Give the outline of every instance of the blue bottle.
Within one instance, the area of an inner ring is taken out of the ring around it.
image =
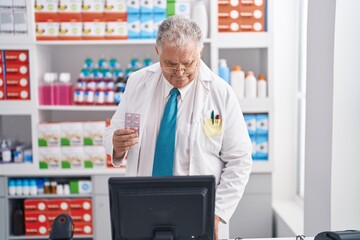
[[[230,84],[230,71],[228,66],[227,65],[226,59],[219,59],[219,76],[223,79],[229,84]]]

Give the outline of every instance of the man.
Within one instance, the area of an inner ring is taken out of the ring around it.
[[[210,70],[201,59],[203,51],[203,41],[200,28],[192,21],[180,16],[175,16],[167,19],[160,25],[155,48],[160,62],[132,74],[128,80],[127,87],[122,100],[111,121],[111,125],[105,131],[104,143],[107,153],[113,156],[113,166],[119,166],[122,160],[127,156],[127,175],[132,176],[177,175],[214,175],[216,179],[215,230],[215,236],[217,240],[219,222],[228,223],[243,193],[249,177],[252,162],[251,155],[251,143],[239,104],[233,91],[229,85]],[[132,129],[125,128],[125,113],[136,113],[140,118],[140,124],[139,131]],[[163,128],[164,119],[175,113],[169,122],[176,123],[171,127]],[[175,103],[174,107],[168,107],[170,101]],[[165,159],[171,159],[170,164],[166,162],[161,162]],[[219,238],[228,238],[225,234]]]

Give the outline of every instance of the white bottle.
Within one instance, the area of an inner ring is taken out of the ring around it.
[[[197,0],[193,8],[192,13],[192,18],[199,26],[202,32],[203,38],[203,40],[206,39],[206,38],[208,34],[208,19],[207,12],[205,4],[203,0]]]
[[[266,98],[267,96],[267,81],[266,81],[264,76],[263,74],[259,74],[257,82],[257,97],[260,98]]]
[[[246,73],[245,80],[245,97],[248,98],[256,98],[257,90],[257,82],[253,72],[251,71],[250,71]]]
[[[240,66],[234,66],[231,72],[230,81],[230,83],[238,99],[240,99],[244,98],[245,88],[245,75]]]

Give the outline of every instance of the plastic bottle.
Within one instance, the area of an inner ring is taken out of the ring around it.
[[[33,178],[29,180],[30,195],[35,196],[33,195],[37,195],[37,188],[36,179]]]
[[[54,105],[55,101],[54,96],[55,98],[55,86],[54,86],[57,80],[57,74],[55,73],[49,72],[45,72],[43,78],[43,83],[39,88],[39,99],[40,105]]]
[[[30,193],[29,180],[27,179],[23,179],[23,184],[22,191],[23,195],[29,195]]]
[[[227,65],[226,59],[219,59],[219,76],[223,79],[228,83],[230,84],[230,71]]]
[[[70,73],[67,73],[63,72],[65,73],[60,73],[59,78],[59,82],[55,87],[55,97],[56,95],[55,105],[72,105],[73,91],[71,80],[71,76]]]
[[[23,192],[22,189],[23,184],[21,179],[16,179],[15,186],[15,194],[19,196],[22,195]]]
[[[206,8],[205,4],[203,0],[197,0],[193,8],[192,13],[192,18],[199,26],[202,32],[203,38],[205,40],[208,34],[208,17]]]
[[[11,221],[12,219],[11,228],[11,234],[16,236],[23,235],[25,234],[25,230],[24,213],[20,205],[18,205],[14,210],[12,214]]]
[[[8,191],[10,196],[15,196],[16,192],[16,187],[15,185],[16,183],[14,179],[9,179],[8,184]]]
[[[266,81],[264,76],[263,74],[259,74],[257,82],[257,97],[260,98],[266,98],[267,96],[267,81]]]
[[[1,145],[0,154],[1,152],[1,158],[2,162],[7,163],[11,162],[12,159],[11,154],[11,150],[8,145],[5,139],[3,139]]]
[[[240,99],[244,98],[245,88],[245,75],[240,66],[234,66],[231,72],[230,78],[231,80],[231,85],[238,99]]]
[[[257,90],[257,82],[253,72],[251,71],[250,71],[246,73],[245,80],[245,97],[248,98],[256,98]]]

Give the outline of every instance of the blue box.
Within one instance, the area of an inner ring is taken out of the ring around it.
[[[252,145],[252,159],[256,159],[256,142],[255,135],[251,135],[253,136],[250,136],[250,138]]]
[[[256,115],[254,114],[245,114],[244,116],[245,122],[247,126],[248,130],[250,136],[255,135],[256,131]]]
[[[150,39],[154,38],[154,24],[153,15],[151,14],[141,14],[140,21],[141,22],[140,27],[140,38],[143,39]]]
[[[141,0],[140,3],[140,13],[143,14],[152,14],[154,11],[154,0]]]
[[[157,14],[165,14],[166,17],[167,3],[167,1],[165,0],[155,0],[154,3],[154,8],[153,12]]]
[[[140,14],[128,14],[128,39],[139,39],[140,37]]]
[[[256,143],[256,153],[254,159],[255,160],[268,160],[268,136],[266,135],[257,135],[255,139]]]
[[[256,117],[256,134],[259,135],[268,135],[268,115],[266,114],[257,114]]]
[[[127,8],[128,14],[139,14],[140,12],[140,0],[127,0]]]

